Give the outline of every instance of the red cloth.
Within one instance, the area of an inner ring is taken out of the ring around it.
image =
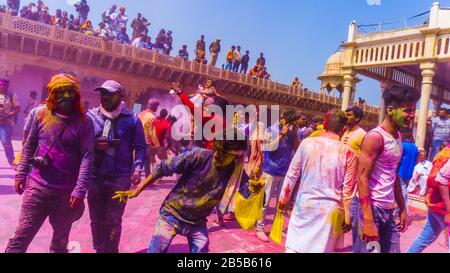
[[[428,206],[429,210],[446,216],[447,212],[444,202],[443,202],[439,188],[440,183],[435,180],[438,173],[444,166],[450,158],[450,146],[448,146],[440,152],[433,161],[433,167],[428,177],[427,183],[427,187],[426,202]],[[450,189],[450,183],[449,186]]]
[[[214,113],[210,116],[203,115],[203,109],[194,106],[194,105],[190,100],[188,96],[183,92],[177,94],[183,104],[189,108],[192,115],[194,115],[194,113],[198,111],[202,111],[202,113],[196,113],[202,116],[202,126],[203,126],[208,122],[211,120],[215,119],[217,122],[221,124],[220,128],[225,128],[225,124],[224,117],[219,116]],[[206,144],[204,148],[207,149],[212,150],[213,148],[213,141],[211,140],[206,140]],[[214,126],[211,131],[214,133],[217,130]]]
[[[150,145],[158,147],[164,146],[164,142],[166,137],[166,135],[171,133],[171,125],[167,120],[167,119],[161,117],[161,116],[157,116],[152,122],[152,126],[154,129],[154,131],[159,142],[159,145],[156,145],[152,140]]]

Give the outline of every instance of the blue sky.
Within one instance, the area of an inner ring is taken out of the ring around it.
[[[241,45],[243,50],[251,50],[251,66],[255,61],[260,52],[264,52],[267,66],[273,80],[289,84],[295,76],[299,76],[307,88],[318,91],[321,83],[316,79],[323,71],[327,60],[338,48],[339,43],[346,40],[349,23],[354,19],[360,24],[368,24],[402,20],[429,10],[434,0],[276,0],[245,0],[239,1],[203,0],[87,0],[91,7],[90,17],[96,25],[103,11],[113,3],[126,8],[131,21],[139,11],[151,22],[150,33],[153,39],[161,28],[172,30],[174,39],[174,47],[176,51],[184,44],[188,45],[188,49],[192,58],[194,45],[200,35],[204,34],[208,45],[214,39],[220,37],[222,41],[222,51],[217,64],[224,63],[226,51],[233,45]],[[379,83],[366,78],[359,84],[356,98],[360,96],[366,99],[370,105],[379,105]],[[45,0],[52,12],[57,8],[74,12],[74,8],[68,4],[74,0]],[[450,0],[440,0],[441,6],[450,7]],[[22,4],[31,0],[21,0]],[[1,0],[4,4],[7,0]]]

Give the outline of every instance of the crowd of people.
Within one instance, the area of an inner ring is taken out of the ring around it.
[[[150,50],[155,50],[164,54],[169,55],[173,49],[173,42],[172,31],[163,29],[160,30],[153,42],[148,27],[152,24],[140,13],[132,20],[130,26],[132,30],[131,38],[127,31],[127,25],[129,20],[125,7],[118,8],[115,4],[103,12],[101,16],[101,21],[96,28],[89,18],[90,8],[86,0],[82,0],[74,4],[77,14],[74,15],[60,9],[56,10],[55,15],[51,15],[48,7],[42,0],[38,0],[37,3],[31,2],[20,9],[20,0],[8,0],[6,5],[0,6],[0,12],[7,12],[13,15],[51,25],[53,25],[89,35],[97,36],[109,41],[115,41],[124,44],[129,44],[135,47]],[[245,54],[241,56],[241,46],[232,46],[226,55],[225,63],[221,68],[240,73],[247,74],[250,58],[250,53],[247,49]],[[254,67],[248,72],[249,76],[258,78],[269,79],[270,75],[267,71],[265,64],[265,59],[262,52]],[[196,44],[194,61],[203,64],[208,64],[206,57],[206,47],[204,34]],[[220,43],[222,39],[217,39],[209,45],[210,56],[209,65],[216,66],[221,47]],[[178,52],[177,56],[185,60],[189,60],[188,45],[183,45]]]
[[[271,198],[276,198],[278,211],[283,214],[290,210],[285,252],[333,252],[342,246],[343,233],[352,231],[352,245],[354,253],[369,252],[368,243],[378,242],[381,252],[400,252],[400,234],[408,229],[408,193],[419,187],[428,207],[427,221],[422,231],[407,252],[421,252],[434,241],[450,222],[450,198],[448,184],[450,177],[450,147],[443,142],[450,138],[445,108],[432,121],[433,133],[432,150],[438,153],[428,158],[426,150],[419,150],[415,145],[411,128],[419,95],[415,89],[393,87],[385,91],[386,117],[380,125],[368,132],[359,125],[365,115],[359,106],[352,106],[345,111],[331,110],[323,117],[314,117],[289,109],[283,112],[276,123],[266,126],[242,112],[237,112],[231,125],[220,113],[212,115],[206,114],[208,106],[217,106],[225,110],[229,102],[220,95],[213,80],[207,80],[194,97],[188,97],[179,84],[173,84],[170,95],[177,96],[192,114],[198,111],[204,124],[214,122],[211,132],[234,138],[209,138],[175,141],[170,131],[177,119],[161,108],[158,99],[150,98],[145,109],[140,114],[132,113],[122,100],[125,91],[121,84],[113,80],[106,81],[96,89],[101,104],[91,109],[83,109],[78,80],[69,74],[57,74],[48,83],[48,98],[36,107],[35,93],[30,93],[34,103],[28,105],[22,153],[16,162],[15,190],[24,196],[19,222],[15,235],[9,242],[5,252],[25,252],[45,219],[49,217],[54,233],[50,248],[51,252],[66,252],[72,223],[80,219],[84,210],[84,199],[87,195],[94,249],[100,253],[118,252],[122,226],[122,218],[127,201],[138,197],[144,189],[164,177],[177,174],[177,183],[161,205],[159,217],[147,252],[166,252],[176,234],[188,237],[191,252],[209,252],[207,217],[215,211],[219,225],[238,218],[237,195],[249,199],[263,193],[263,204],[254,223],[255,234],[261,241],[270,242],[266,227]],[[9,81],[0,78],[0,134],[7,159],[13,165],[14,158],[10,136],[17,114],[21,108],[16,96],[8,91]],[[205,129],[194,125],[192,135]]]
[[[16,169],[15,190],[24,196],[19,223],[14,237],[9,241],[6,252],[24,252],[48,216],[54,232],[50,248],[51,252],[67,252],[67,244],[72,224],[83,216],[86,194],[94,249],[100,253],[118,253],[126,201],[139,197],[143,190],[164,177],[177,174],[177,183],[161,205],[160,216],[153,232],[148,252],[166,252],[176,234],[188,237],[191,252],[209,252],[207,217],[215,211],[218,225],[234,220],[236,194],[248,198],[263,192],[263,204],[254,225],[256,235],[261,241],[270,242],[266,230],[267,214],[271,199],[275,197],[279,213],[290,212],[285,252],[333,252],[342,246],[343,233],[352,231],[352,252],[359,253],[369,252],[370,243],[378,242],[381,252],[400,252],[400,236],[409,227],[408,194],[418,192],[424,199],[428,208],[427,219],[422,231],[407,252],[421,252],[438,238],[450,223],[450,117],[446,109],[440,109],[436,117],[429,119],[425,147],[420,150],[414,143],[413,124],[419,93],[411,88],[393,87],[383,93],[387,116],[378,127],[365,131],[360,124],[365,114],[357,105],[345,110],[331,110],[324,116],[312,116],[289,109],[283,112],[277,122],[266,127],[242,113],[235,113],[245,122],[228,124],[224,115],[206,115],[207,107],[213,105],[225,109],[229,102],[220,95],[213,80],[207,80],[193,97],[188,97],[179,84],[173,84],[172,92],[191,113],[199,112],[204,124],[214,120],[214,132],[234,135],[233,139],[209,139],[175,141],[170,130],[177,120],[164,109],[159,109],[160,101],[151,97],[142,113],[134,113],[123,103],[124,89],[118,81],[108,80],[97,88],[101,104],[91,109],[81,103],[80,87],[76,78],[65,73],[53,76],[47,87],[48,98],[39,104],[36,92],[30,92],[30,100],[23,111],[27,115],[24,131],[23,148],[19,158],[15,157],[11,141],[11,134],[22,106],[16,95],[10,92],[8,79],[0,79],[0,137],[8,162]],[[52,16],[42,0],[20,8],[20,1],[9,0],[0,10],[29,19],[93,35],[170,55],[173,43],[172,32],[161,28],[154,43],[148,33],[149,21],[140,14],[131,22],[132,38],[127,35],[128,18],[125,8],[113,5],[103,13],[101,22],[95,31],[89,17],[90,7],[85,0],[75,3],[77,17],[59,9]],[[250,58],[248,50],[241,56],[241,46],[232,46],[226,55],[224,69],[247,74]],[[262,52],[248,75],[255,78],[270,79]],[[205,38],[202,34],[195,47],[195,61],[207,65]],[[221,47],[221,39],[217,39],[209,45],[210,65],[216,66]],[[184,60],[189,60],[188,46],[183,44],[177,55]],[[302,83],[295,77],[291,86],[301,87]]]

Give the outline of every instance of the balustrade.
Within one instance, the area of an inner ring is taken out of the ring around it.
[[[53,42],[77,48],[88,49],[97,53],[103,54],[107,53],[135,61],[140,61],[144,63],[177,69],[198,74],[202,74],[214,78],[220,78],[274,92],[307,98],[337,105],[342,101],[330,96],[321,97],[320,93],[316,92],[306,91],[302,88],[295,88],[289,85],[279,83],[264,79],[254,78],[236,72],[228,71],[208,65],[200,64],[194,61],[187,61],[180,58],[166,55],[153,50],[135,48],[128,44],[123,44],[113,41],[106,41],[100,37],[86,35],[82,33],[72,31],[55,26],[49,25],[19,17],[12,16],[9,14],[0,13],[0,31],[17,34]],[[363,63],[375,62],[384,54],[382,49],[372,47],[358,49],[366,58],[355,57],[361,65]],[[404,51],[400,55],[409,58],[417,57],[417,51],[416,46],[404,45],[399,45]],[[448,37],[444,42],[442,54],[448,54]],[[373,106],[368,112],[376,114],[379,110]],[[419,45],[418,50],[422,50],[423,46]],[[367,58],[370,50],[370,62]],[[414,45],[421,42],[419,41],[410,44]],[[411,51],[410,55],[407,53],[409,48]]]

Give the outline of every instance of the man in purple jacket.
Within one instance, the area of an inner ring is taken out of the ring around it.
[[[73,76],[65,74],[59,74],[54,76],[48,86],[49,97],[45,105],[40,106],[33,117],[31,129],[25,143],[15,179],[15,189],[20,194],[24,194],[18,227],[14,237],[9,242],[5,252],[14,253],[25,252],[36,234],[48,216],[54,232],[50,248],[51,252],[63,253],[67,251],[68,239],[72,224],[82,216],[84,209],[84,200],[92,170],[92,164],[94,144],[94,130],[92,122],[84,113],[81,104],[79,86],[77,81]]]
[[[128,109],[122,100],[125,90],[117,81],[109,80],[100,87],[96,89],[100,94],[101,105],[89,111],[88,115],[92,120],[94,125],[95,143],[93,174],[93,181],[89,189],[88,198],[89,211],[91,220],[91,227],[94,248],[99,253],[118,253],[122,226],[122,217],[125,210],[125,204],[115,202],[112,198],[115,192],[129,190],[132,183],[139,185],[147,150],[142,124],[138,116]]]

